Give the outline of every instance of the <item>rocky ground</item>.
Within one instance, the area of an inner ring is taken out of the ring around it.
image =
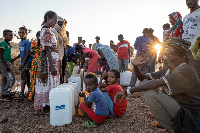
[[[8,118],[7,122],[0,123],[0,133],[8,133],[13,132],[17,133],[38,132],[39,133],[48,132],[93,132],[97,133],[102,132],[106,132],[111,133],[116,132],[131,133],[129,132],[140,133],[152,133],[159,129],[156,128],[151,126],[152,123],[155,122],[155,119],[151,117],[151,115],[148,106],[145,104],[143,96],[139,98],[134,98],[133,96],[129,96],[127,99],[128,101],[128,105],[126,113],[123,116],[110,119],[106,119],[103,124],[97,126],[99,127],[95,128],[86,128],[81,125],[86,121],[87,121],[86,118],[77,115],[77,112],[76,114],[73,118],[73,120],[71,124],[60,127],[54,127],[50,125],[50,116],[48,115],[36,115],[36,113],[33,108],[33,102],[32,102],[27,99],[23,101],[4,102],[0,102],[0,114],[5,114]]]

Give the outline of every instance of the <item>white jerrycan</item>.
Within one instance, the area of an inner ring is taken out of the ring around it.
[[[66,89],[63,87],[59,87],[52,89],[49,94],[50,106],[50,124],[53,126],[62,126],[66,124],[70,124],[72,121],[72,93],[70,89]]]
[[[123,86],[129,86],[131,80],[132,72],[128,71],[124,71],[126,72],[121,72],[120,75],[120,85]]]
[[[68,80],[68,82],[76,83],[77,87],[77,92],[78,94],[81,90],[81,80],[80,75],[72,75]]]

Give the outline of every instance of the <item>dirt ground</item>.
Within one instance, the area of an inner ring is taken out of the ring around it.
[[[3,123],[0,123],[0,133],[9,133],[13,132],[18,133],[36,132],[40,133],[47,132],[53,133],[54,132],[93,132],[98,133],[103,132],[114,133],[112,132],[127,133],[132,133],[130,132],[139,133],[152,133],[159,129],[158,128],[152,127],[150,123],[155,122],[155,119],[150,117],[150,112],[148,106],[145,104],[143,96],[139,98],[133,98],[133,96],[129,96],[128,98],[127,96],[128,105],[126,113],[120,117],[116,117],[111,119],[106,119],[100,126],[99,124],[97,128],[86,128],[81,125],[88,120],[84,117],[78,116],[76,110],[76,115],[73,118],[73,120],[71,124],[60,127],[54,127],[50,125],[50,116],[48,115],[36,115],[36,114],[33,108],[33,102],[32,102],[27,99],[23,101],[4,102],[0,102],[0,114],[3,114],[8,116],[8,121]],[[78,108],[75,109],[77,110]]]

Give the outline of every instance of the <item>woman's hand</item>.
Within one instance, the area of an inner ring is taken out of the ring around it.
[[[145,61],[147,55],[143,53],[138,54],[140,55],[136,55],[136,56],[131,62],[132,65],[134,66],[138,66],[143,64],[147,62],[148,61]]]
[[[115,104],[117,100],[121,98],[122,99],[118,102],[120,103],[125,99],[127,94],[126,90],[125,90],[121,92],[118,92],[114,97],[114,102]]]

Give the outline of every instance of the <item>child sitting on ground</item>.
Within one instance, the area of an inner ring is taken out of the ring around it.
[[[115,116],[120,116],[125,113],[127,106],[127,100],[125,99],[121,102],[120,100],[122,99],[118,99],[116,103],[114,103],[114,96],[119,92],[123,91],[122,87],[118,84],[118,82],[120,79],[120,72],[118,70],[112,69],[107,73],[107,82],[109,86],[108,86],[104,88],[100,88],[102,87],[101,84],[102,86],[102,81],[106,76],[106,74],[104,73],[102,73],[102,76],[99,83],[99,88],[103,93],[104,97],[106,98],[109,109],[111,113]]]
[[[97,124],[101,124],[107,117],[109,115],[109,111],[106,100],[102,93],[101,92],[98,88],[98,80],[96,75],[91,73],[85,76],[85,81],[84,79],[86,89],[88,93],[90,93],[88,97],[87,98],[84,92],[80,92],[79,95],[80,97],[84,97],[84,99],[85,103],[81,103],[80,106],[80,108],[82,112],[82,113],[90,120],[84,123],[83,126],[88,127],[97,127]],[[95,113],[92,109],[91,106],[94,101],[96,106]]]

